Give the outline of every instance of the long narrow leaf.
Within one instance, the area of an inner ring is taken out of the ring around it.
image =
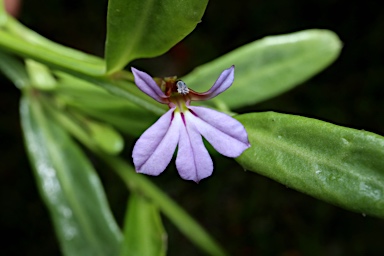
[[[161,115],[166,112],[166,105],[158,103],[151,98],[141,92],[136,85],[131,82],[123,80],[119,81],[112,79],[114,78],[100,77],[95,77],[83,74],[76,72],[71,73],[71,74],[89,83],[99,86],[103,88],[110,93],[117,96],[124,98],[128,100],[132,103],[137,105],[160,116]]]
[[[126,215],[124,231],[124,241],[121,256],[139,256],[143,255],[150,256],[162,256],[166,255],[167,241],[167,235],[162,224],[160,213],[157,207],[145,197],[136,193],[131,193]]]
[[[81,256],[92,255],[118,255],[120,250],[121,234],[111,213],[104,194],[102,186],[97,175],[89,162],[76,144],[72,141],[67,133],[54,121],[46,116],[39,102],[35,99],[36,95],[22,98],[20,110],[23,130],[27,149],[35,174],[39,190],[49,210],[63,253],[72,256],[77,255]]]
[[[143,176],[134,172],[134,168],[121,159],[116,157],[108,156],[102,156],[103,159],[118,173],[129,188],[141,193],[153,201],[159,208],[164,215],[177,227],[178,227],[183,234],[204,251],[210,255],[218,256],[227,255],[225,251],[221,247],[190,215],[163,192]]]
[[[24,66],[20,61],[11,55],[8,54],[2,51],[0,51],[0,69],[3,74],[9,79],[11,80],[14,85],[20,89],[24,88],[26,86],[30,83],[28,76],[28,75]]]
[[[154,123],[157,118],[153,113],[137,105],[132,103],[126,99],[109,93],[104,89],[72,76],[57,72],[60,85],[57,90],[57,93],[60,100],[68,108],[75,110],[93,118],[110,124],[122,131],[138,137],[142,133],[152,124]]]

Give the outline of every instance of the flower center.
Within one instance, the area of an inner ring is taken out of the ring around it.
[[[187,86],[183,81],[179,80],[179,82],[178,80],[176,84],[177,88],[177,92],[180,94],[185,95],[189,93],[189,90]]]
[[[181,80],[177,80],[177,77],[166,77],[164,78],[159,78],[155,79],[156,82],[168,98],[169,102],[168,104],[170,108],[175,107],[176,107],[176,111],[185,112],[188,108],[189,104],[191,100],[191,96],[194,92],[195,91],[189,89],[187,85]]]

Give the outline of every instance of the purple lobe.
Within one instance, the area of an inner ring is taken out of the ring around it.
[[[131,69],[135,79],[135,82],[139,89],[157,101],[161,103],[166,104],[168,103],[167,98],[167,97],[164,93],[156,83],[151,76],[146,73],[142,71],[140,71],[132,67]]]
[[[193,100],[207,100],[212,98],[215,97],[229,88],[232,84],[234,80],[234,66],[231,66],[231,67],[223,71],[212,87],[207,91],[198,95],[198,96],[193,97]]]
[[[178,147],[178,151],[176,161],[176,166],[179,173],[182,178],[186,180],[192,180],[197,183],[201,180],[211,175],[213,171],[213,163],[211,158],[208,152],[203,143],[202,137],[197,130],[195,126],[191,120],[186,120],[185,124],[183,123],[180,127],[180,137]]]
[[[149,128],[145,131],[137,141],[134,147],[132,155],[134,164],[137,172],[156,176],[163,172],[171,160],[179,139],[179,128],[182,122],[181,118],[179,117],[172,118],[175,109],[172,108],[162,116]]]
[[[223,113],[210,109],[202,107],[191,106],[187,107],[194,112],[197,116],[188,111],[186,114],[187,121],[192,120],[196,128],[218,152],[227,157],[237,157],[250,146],[247,133],[243,125],[232,117]]]

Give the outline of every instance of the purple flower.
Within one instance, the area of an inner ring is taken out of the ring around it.
[[[205,100],[213,98],[230,87],[234,79],[234,65],[228,69],[224,70],[212,87],[207,92],[198,93],[188,88],[184,82],[173,77],[161,79],[156,82],[151,76],[134,68],[132,70],[137,86],[145,93],[160,103],[168,104],[170,110],[163,115],[159,120],[143,133],[134,146],[132,158],[137,172],[152,175],[158,175],[163,172],[171,160],[177,145],[178,149],[176,160],[176,166],[180,176],[184,179],[197,182],[211,175],[213,170],[213,162],[203,143],[202,135],[220,154],[229,157],[237,157],[250,146],[246,131],[242,124],[228,115],[204,107],[190,106],[190,101]]]

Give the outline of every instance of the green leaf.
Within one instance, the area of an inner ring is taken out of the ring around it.
[[[151,112],[123,98],[109,93],[104,89],[87,82],[81,79],[59,72],[58,73],[60,86],[57,91],[57,96],[59,99],[61,104],[67,107],[83,114],[112,125],[118,129],[134,136],[138,136],[156,120],[158,116]]]
[[[0,0],[0,27],[1,27],[6,23],[7,19],[7,14],[5,10],[5,7],[4,0]]]
[[[287,186],[317,198],[350,210],[379,217],[384,217],[384,137],[368,132],[339,126],[313,119],[293,115],[265,112],[240,115],[236,118],[246,127],[251,145],[237,160],[245,169],[253,171],[273,179]]]
[[[133,83],[129,81],[123,80],[115,80],[114,78],[102,77],[95,77],[83,74],[76,72],[69,73],[74,76],[87,82],[100,87],[112,94],[118,96],[127,100],[131,103],[139,106],[143,109],[147,110],[159,116],[165,113],[167,108],[168,108],[165,104],[161,104],[151,98],[138,89],[138,87]]]
[[[111,154],[117,154],[121,152],[124,146],[124,141],[121,135],[114,129],[110,125],[89,120],[84,120],[86,126],[90,133],[90,135],[98,146],[102,150],[106,153]]]
[[[0,30],[0,48],[7,50],[26,58],[30,58],[55,68],[70,70],[90,75],[97,76],[103,75],[105,72],[105,63],[103,59],[82,52],[68,47],[63,46],[47,39],[19,23],[19,22],[8,16],[7,19],[5,30]]]
[[[313,29],[284,35],[266,37],[241,47],[213,61],[199,67],[182,79],[194,90],[202,92],[208,90],[213,84],[223,70],[235,64],[235,80],[233,85],[225,92],[216,97],[215,100],[220,100],[226,104],[231,108],[237,108],[257,103],[278,95],[296,86],[315,75],[333,62],[338,56],[340,52],[342,44],[336,34],[330,31]]]
[[[83,106],[78,105],[70,107],[70,109],[82,114],[82,115],[89,116],[93,118],[109,124],[111,125],[123,133],[131,135],[135,137],[139,137],[143,132],[155,122],[158,117],[147,111],[141,109],[132,104],[130,108],[123,107],[119,108],[102,108]]]
[[[135,59],[140,58],[154,57],[164,53],[190,33],[196,26],[200,22],[206,7],[208,0],[109,0],[107,20],[107,34],[105,56],[107,64],[107,72],[110,73],[121,70],[126,64]]]
[[[53,90],[57,87],[57,83],[55,79],[48,68],[44,65],[33,60],[29,59],[28,59],[24,62],[26,62],[26,66],[28,74],[30,78],[31,85],[36,88],[40,90]]]
[[[0,69],[2,73],[4,73],[5,76],[12,81],[17,88],[21,89],[29,85],[30,81],[28,75],[24,66],[19,60],[8,54],[2,51],[0,51]]]
[[[22,124],[26,145],[35,174],[39,190],[49,210],[63,253],[72,256],[77,255],[81,256],[88,255],[118,255],[120,250],[121,234],[107,203],[101,183],[94,169],[77,145],[73,142],[67,133],[53,120],[47,116],[36,98],[38,94],[32,94],[22,99],[20,108]]]
[[[124,242],[120,256],[124,255],[129,256],[135,255],[139,256],[143,255],[152,256],[166,256],[167,240],[167,235],[164,229],[158,209],[151,201],[136,193],[132,193],[130,198],[126,215],[124,231]]]
[[[134,170],[132,166],[127,163],[123,160],[117,157],[106,155],[99,155],[105,162],[113,168],[131,190],[144,195],[149,198],[174,225],[179,228],[180,231],[194,243],[209,255],[220,256],[227,255],[225,251],[221,247],[188,213],[162,191],[141,174],[137,174]]]

